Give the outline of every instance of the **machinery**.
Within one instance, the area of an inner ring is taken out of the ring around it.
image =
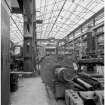
[[[17,90],[18,86],[18,74],[12,73],[10,73],[10,90],[11,92],[15,92]]]
[[[100,58],[92,58],[88,59],[82,59],[78,61],[78,68],[77,75],[73,80],[74,84],[74,88],[66,90],[65,91],[65,99],[66,105],[104,105],[104,77],[102,73],[102,69],[99,69],[98,67],[98,72],[96,67],[99,66],[104,66],[104,60]],[[101,78],[101,82],[100,80]]]
[[[19,75],[15,73],[17,72],[20,71],[23,71],[23,61],[24,63],[23,56],[23,48],[20,46],[14,46],[14,44],[11,48],[11,54],[10,58],[11,56],[10,68],[11,72],[10,70],[10,90],[11,92],[15,92],[17,90],[18,86],[18,81]],[[20,48],[20,52],[17,54],[15,54],[15,48],[18,47]]]
[[[69,55],[53,55],[47,56],[43,59],[41,67],[42,67],[41,71],[40,72],[43,82],[47,85],[45,86],[49,86],[52,91],[53,92],[56,99],[63,98],[65,98],[66,105],[104,105],[103,103],[104,97],[103,99],[104,82],[103,78],[104,78],[103,74],[104,60],[102,57],[98,57],[95,51],[96,49],[95,43],[95,39],[91,32],[89,30],[86,35],[86,46],[87,44],[85,56],[83,55],[81,59],[75,59],[76,57]]]
[[[71,90],[66,90],[65,95],[65,99],[66,105],[104,105],[104,98],[103,91],[86,91],[88,92],[79,91],[79,92]]]
[[[46,56],[42,62],[41,67],[42,67],[40,71],[40,72],[42,79],[46,86],[50,87],[51,91],[53,92],[56,99],[66,98],[65,99],[66,105],[89,105],[90,102],[91,104],[92,105],[103,105],[103,92],[104,88],[102,82],[103,81],[99,81],[99,78],[102,78],[103,80],[103,76],[98,73],[96,69],[96,66],[99,65],[103,66],[103,60],[101,59],[96,58],[86,59],[82,59],[76,62],[78,63],[76,64],[74,60],[69,56],[49,55],[51,56]],[[77,68],[79,69],[76,69],[75,65],[78,65]]]
[[[46,85],[50,87],[54,94],[56,98],[63,98],[65,94],[65,89],[69,89],[71,86],[72,85],[71,82],[72,79],[75,74],[74,68],[73,65],[73,60],[72,58],[68,56],[68,57],[53,55],[49,55],[51,56],[46,56],[43,60],[41,64],[41,68],[40,73],[43,81]]]
[[[103,76],[104,72],[104,59],[102,58],[90,58],[86,59],[82,59],[78,61],[78,69],[79,75],[81,71],[82,75],[84,73],[88,75],[89,78],[89,76],[97,80],[103,84],[104,84],[104,79],[103,81],[104,77],[104,74]],[[84,78],[83,76],[82,78]]]

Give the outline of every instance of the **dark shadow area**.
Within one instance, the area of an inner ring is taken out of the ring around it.
[[[93,99],[88,99],[90,100],[85,100],[84,103],[84,105],[96,105],[96,104]]]

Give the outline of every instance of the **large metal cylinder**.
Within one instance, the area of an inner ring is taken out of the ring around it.
[[[70,70],[70,68],[60,67],[62,68],[56,68],[55,70],[55,74],[58,80],[62,82],[67,82],[71,81],[75,74],[74,70]]]
[[[74,81],[75,82],[79,84],[88,90],[93,90],[93,86],[79,78],[75,78]]]

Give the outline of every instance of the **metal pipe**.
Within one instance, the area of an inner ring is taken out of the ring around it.
[[[75,82],[79,84],[88,90],[92,90],[93,89],[92,85],[91,85],[88,83],[79,78],[75,78],[74,82]]]
[[[82,91],[86,91],[86,89],[78,84],[78,83],[73,82],[74,87],[75,87],[81,90]]]
[[[33,34],[33,42],[32,40],[33,44],[33,64],[35,65],[34,68],[36,71],[36,58],[37,52],[37,48],[36,35],[36,6],[35,8],[36,4],[36,1],[34,0],[32,1],[33,5],[33,6],[32,10],[33,8],[32,13],[32,20]]]

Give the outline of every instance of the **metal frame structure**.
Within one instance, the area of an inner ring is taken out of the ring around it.
[[[88,19],[83,23],[71,32],[65,37],[63,39],[65,40],[65,44],[64,42],[63,45],[60,46],[65,46],[67,44],[71,42],[79,37],[81,37],[81,36],[86,34],[88,30],[87,29],[84,33],[83,30],[84,28],[88,28],[89,24],[90,20],[93,24],[92,25],[94,26],[91,26],[90,30],[94,30],[99,27],[103,25],[104,25],[104,19],[102,21],[102,22],[96,25],[95,19],[101,14],[105,14],[104,13],[104,8],[102,8],[102,9],[98,11],[98,12]],[[76,36],[78,37],[74,37],[77,35],[75,35],[76,31],[78,31],[79,29],[80,31],[79,35]],[[86,24],[87,26],[88,27],[84,27]],[[70,40],[69,37],[72,37]],[[103,16],[102,18],[104,18],[104,15]],[[59,42],[59,44],[60,44],[60,43]],[[87,24],[88,24],[88,25],[87,25]]]
[[[39,39],[47,39],[51,37],[54,37],[56,39],[61,39],[65,37],[70,33],[77,27],[83,23],[90,17],[93,15],[104,6],[104,4],[102,0],[87,0],[89,1],[83,0],[43,0],[39,0],[37,1],[36,2],[36,19],[41,20],[43,20],[43,23],[39,25],[40,24],[36,25],[36,31],[38,40]],[[11,11],[13,13],[23,13],[22,7],[23,1],[24,0],[14,0],[16,1],[19,3],[17,8],[13,4],[13,8],[12,6]]]
[[[103,8],[100,10],[95,14],[79,26],[70,33],[63,39],[66,40],[62,43],[63,42],[58,42],[57,48],[59,53],[60,51],[63,54],[67,54],[65,53],[72,54],[75,56],[76,55],[76,51],[79,50],[79,54],[80,52],[82,53],[79,55],[80,59],[82,56],[81,54],[82,54],[83,44],[85,39],[84,39],[87,34],[88,31],[91,31],[92,32],[92,36],[94,36],[95,40],[94,38],[95,42],[95,54],[97,54],[97,56],[101,56],[102,58],[103,50],[105,49],[101,48],[98,48],[98,42],[97,38],[98,38],[97,34],[101,34],[101,37],[104,33],[104,30],[102,30],[103,29],[102,27],[104,27],[104,8]],[[100,32],[96,31],[99,30],[100,30]],[[85,47],[88,45],[84,45]],[[101,30],[99,29],[101,28]]]

